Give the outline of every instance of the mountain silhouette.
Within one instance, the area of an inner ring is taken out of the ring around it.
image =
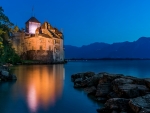
[[[91,45],[86,45],[79,47],[69,45],[65,45],[65,58],[67,59],[71,59],[73,58],[78,59],[82,58],[87,59],[109,58],[142,58],[140,59],[150,58],[150,37],[142,37],[137,40],[138,41],[131,42],[125,41],[127,42],[113,43],[114,44],[100,43],[98,42],[90,44]]]

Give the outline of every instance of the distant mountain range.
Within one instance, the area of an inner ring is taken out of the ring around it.
[[[103,43],[98,43],[100,42],[93,43],[89,45],[85,45],[81,47],[72,46],[70,45],[66,45],[64,46],[65,50],[65,58],[67,59],[71,59],[73,58],[78,59],[82,58],[87,59],[108,58],[150,58],[150,37],[142,37],[137,40],[138,41],[130,42],[126,41],[126,42],[115,43],[111,44]]]

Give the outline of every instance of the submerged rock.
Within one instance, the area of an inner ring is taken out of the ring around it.
[[[100,83],[102,84],[98,84],[96,94],[95,96],[98,97],[105,97],[111,92],[111,88],[110,85],[112,84],[108,83]]]
[[[140,96],[144,96],[142,95],[147,94],[145,93],[149,91],[149,90],[146,86],[142,85],[132,84],[122,84],[124,85],[119,85],[115,87],[116,86],[112,86],[114,87],[114,91],[117,93],[119,97],[130,98],[134,98]]]

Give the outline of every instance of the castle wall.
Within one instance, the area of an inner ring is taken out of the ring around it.
[[[30,60],[36,60],[43,63],[52,63],[53,61],[53,52],[48,50],[30,50],[25,53],[24,54],[25,59]]]
[[[53,55],[54,53],[53,59],[57,61],[63,61],[64,60],[64,56],[63,43],[63,39],[56,39],[52,40],[54,41],[54,49],[53,53],[54,51]]]
[[[29,54],[28,55],[27,59],[38,60],[43,57],[45,59],[49,59],[45,57],[48,56],[49,57],[55,61],[63,61],[64,57],[63,56],[63,41],[62,39],[48,38],[47,38],[40,36],[37,37],[25,38],[24,41],[24,49],[23,49],[25,53]],[[42,53],[40,51],[46,51]],[[51,51],[51,56],[49,52],[49,51]],[[50,59],[49,61],[51,61]],[[44,55],[46,56],[43,56]]]
[[[34,50],[52,50],[53,45],[52,40],[51,38],[47,38],[40,36],[36,37],[34,37],[26,38],[24,40],[25,46],[24,47],[25,51]]]
[[[18,55],[22,55],[21,54],[23,51],[22,47],[23,45],[22,46],[23,39],[25,35],[26,34],[22,33],[18,32],[19,33],[15,33],[15,35],[12,39],[11,41],[12,45],[12,46],[15,50]]]
[[[36,29],[35,34],[27,33],[21,32],[23,33],[15,33],[15,37],[12,40],[12,44],[18,54],[25,60],[36,60],[47,63],[54,62],[64,61],[64,52],[63,43],[62,34],[58,33],[59,34],[55,33],[55,32],[56,29],[52,28],[52,32],[50,28],[51,28],[49,24],[45,23],[41,26],[42,27]],[[33,27],[29,25],[29,29],[31,27]],[[43,32],[40,32],[41,31]]]

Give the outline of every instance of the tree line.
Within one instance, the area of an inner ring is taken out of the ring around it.
[[[22,61],[21,60],[19,56],[20,55],[17,55],[14,48],[12,48],[12,45],[10,41],[9,40],[11,39],[11,35],[19,30],[20,29],[11,22],[10,21],[8,17],[4,14],[4,11],[2,7],[0,5],[0,62],[1,64],[10,63],[15,64]]]

